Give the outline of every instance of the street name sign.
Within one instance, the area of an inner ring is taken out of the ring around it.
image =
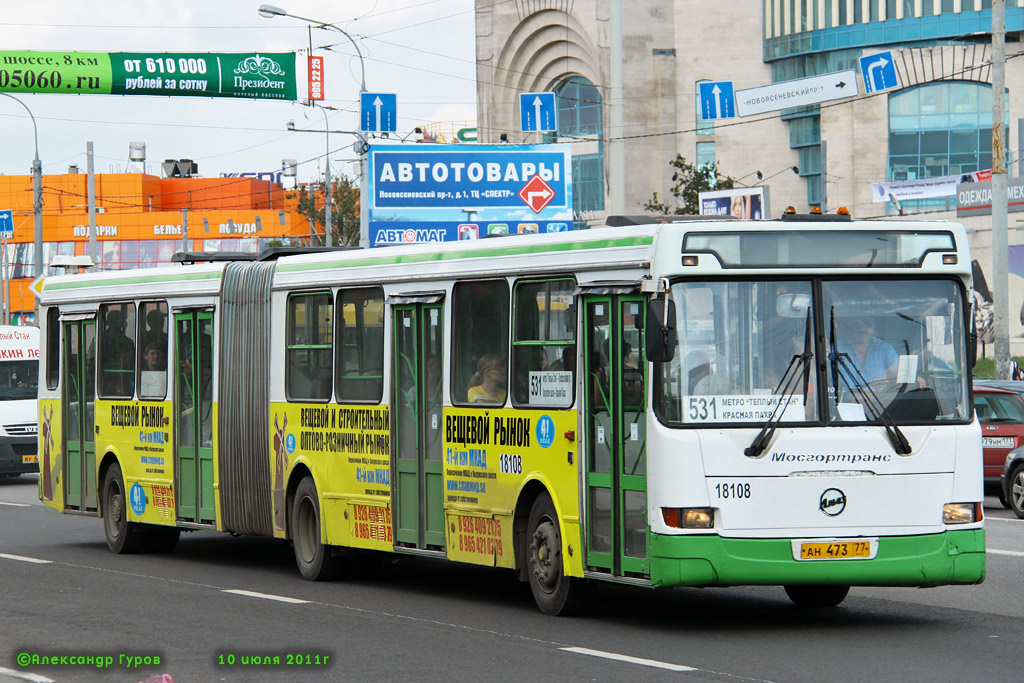
[[[737,91],[735,95],[737,112],[741,117],[857,96],[858,91],[856,71],[848,70],[788,81]]]

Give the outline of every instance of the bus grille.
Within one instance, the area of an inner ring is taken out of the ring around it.
[[[4,428],[7,433],[12,436],[35,436],[38,432],[38,427],[37,423],[23,423],[19,424],[12,424],[4,425]]]

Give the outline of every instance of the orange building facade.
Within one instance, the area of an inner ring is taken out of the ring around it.
[[[313,230],[308,220],[296,211],[296,193],[284,191],[278,183],[247,177],[207,178],[165,178],[144,174],[95,174],[97,253],[90,255],[87,178],[86,174],[43,175],[43,260],[45,276],[63,271],[49,267],[55,255],[89,255],[102,270],[146,268],[169,264],[177,251],[239,251],[256,253],[271,244],[309,244]],[[8,304],[12,322],[31,322],[35,303],[29,288],[35,273],[33,194],[33,179],[31,175],[0,176],[0,208],[13,210],[14,234],[7,247],[7,274],[10,284]]]

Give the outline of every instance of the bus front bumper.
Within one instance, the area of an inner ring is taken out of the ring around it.
[[[985,577],[985,529],[965,529],[925,535],[879,537],[877,555],[871,559],[819,560],[795,560],[791,539],[739,539],[708,535],[675,536],[652,534],[649,554],[652,585],[661,587],[688,586],[778,585],[811,584],[846,584],[854,586],[895,586],[914,587],[981,583]]]

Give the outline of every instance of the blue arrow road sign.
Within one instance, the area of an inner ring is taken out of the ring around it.
[[[13,214],[12,210],[0,210],[0,237],[9,239],[13,238]]]
[[[699,82],[699,91],[701,102],[701,119],[706,120],[732,118],[736,116],[733,82],[729,81],[722,82]]]
[[[865,88],[865,93],[870,94],[900,87],[892,51],[883,52],[860,58],[860,66]]]
[[[360,132],[395,132],[397,128],[397,99],[395,94],[361,93]]]
[[[548,132],[557,130],[557,124],[555,94],[551,92],[520,93],[521,132]]]

